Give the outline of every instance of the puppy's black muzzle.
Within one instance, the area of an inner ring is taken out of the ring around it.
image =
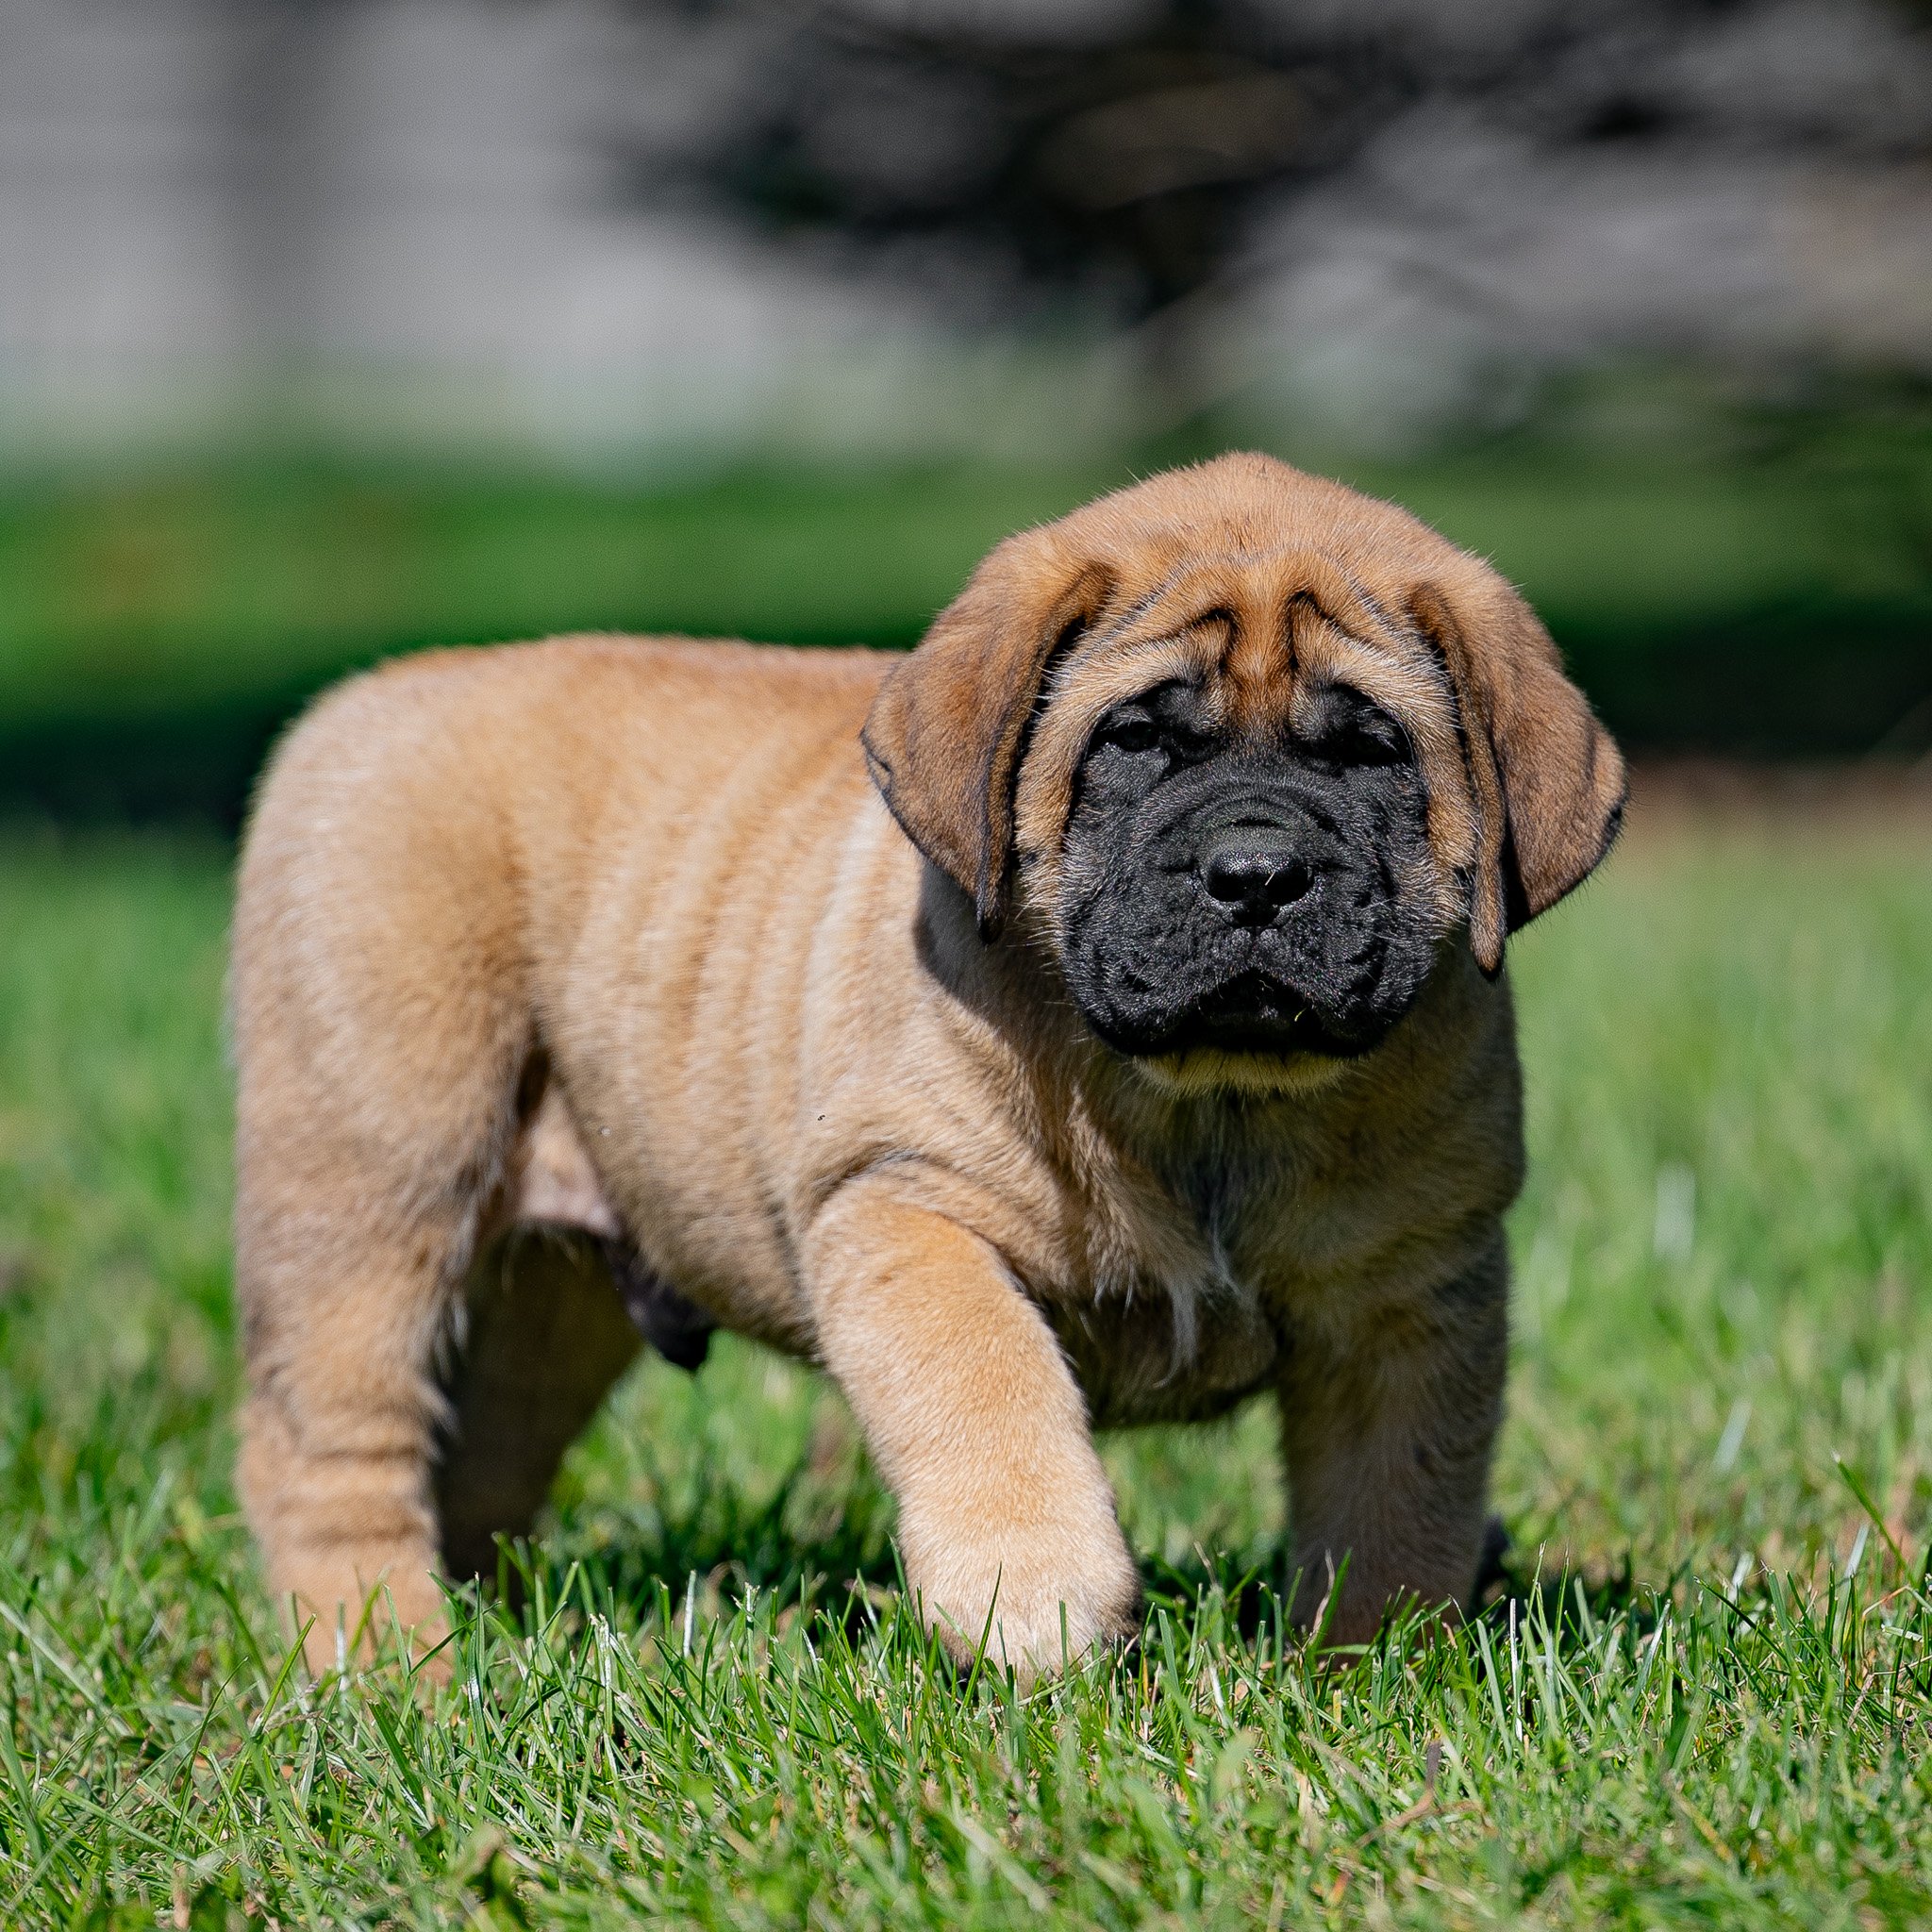
[[[1187,854],[1180,870],[1191,873],[1199,908],[1191,973],[1182,974],[1165,1013],[1150,1013],[1134,1050],[1168,1054],[1206,1047],[1239,1053],[1307,1053],[1352,1058],[1377,1043],[1387,1029],[1383,1017],[1365,1011],[1359,989],[1374,976],[1379,946],[1355,927],[1361,907],[1376,898],[1384,882],[1360,841],[1350,841],[1315,800],[1294,790],[1241,786],[1220,789],[1169,826],[1169,853]]]
[[[1235,827],[1214,839],[1205,854],[1200,873],[1206,892],[1236,924],[1259,927],[1272,924],[1288,908],[1306,896],[1315,883],[1315,874],[1299,841],[1286,827]]]
[[[1226,977],[1173,1017],[1167,1051],[1204,1046],[1244,1052],[1314,1052],[1342,1057],[1361,1050],[1314,1011],[1308,993],[1281,970],[1286,961],[1281,944],[1260,942],[1263,933],[1318,916],[1324,874],[1337,869],[1342,857],[1317,823],[1300,811],[1278,809],[1265,816],[1250,808],[1237,823],[1201,834],[1197,872],[1202,890],[1220,919],[1234,928],[1219,949]]]
[[[1240,973],[1177,1017],[1160,1049],[1173,1054],[1205,1046],[1238,1053],[1312,1053],[1333,1058],[1352,1058],[1367,1049],[1373,1039],[1349,1039],[1334,1029],[1302,991],[1283,978],[1263,969]]]
[[[1074,993],[1089,1023],[1106,1042],[1129,1056],[1161,1058],[1211,1048],[1225,1053],[1356,1058],[1377,1046],[1411,1002],[1431,957],[1431,938],[1398,904],[1392,828],[1421,850],[1420,804],[1356,799],[1341,775],[1302,762],[1241,758],[1181,772],[1108,825],[1108,838],[1097,839],[1070,924],[1065,955]]]

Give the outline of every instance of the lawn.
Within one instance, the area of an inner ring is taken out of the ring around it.
[[[228,1475],[237,1369],[228,1301],[226,1096],[219,1019],[226,851],[178,837],[0,839],[0,1635],[10,1722],[0,1729],[0,1924],[59,1925],[773,1924],[1907,1924],[1932,1916],[1931,1619],[1924,1568],[1932,1483],[1932,829],[1917,824],[1655,817],[1596,884],[1517,943],[1535,1166],[1512,1229],[1519,1268],[1516,1360],[1496,1497],[1515,1541],[1504,1591],[1483,1620],[1450,1641],[1396,1630],[1366,1656],[1320,1661],[1282,1639],[1276,1598],[1284,1507],[1260,1408],[1218,1430],[1118,1440],[1108,1450],[1154,1601],[1141,1647],[1021,1702],[989,1674],[960,1684],[910,1631],[893,1592],[889,1514],[836,1400],[808,1374],[728,1343],[695,1381],[646,1363],[574,1460],[528,1570],[528,1610],[464,1614],[456,1689],[432,1699],[394,1670],[315,1685],[291,1664],[235,1514]]]

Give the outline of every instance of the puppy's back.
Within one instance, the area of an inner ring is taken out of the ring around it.
[[[536,909],[541,925],[575,923],[590,854],[613,813],[634,833],[642,820],[661,819],[668,830],[758,763],[845,746],[858,774],[857,729],[891,658],[879,653],[591,635],[513,645],[433,651],[395,660],[327,691],[286,736],[259,784],[244,846],[237,917],[237,974],[244,982],[254,969],[254,937],[264,923],[298,925],[327,900],[331,918],[354,920],[358,907],[398,891],[432,924],[458,921],[468,948],[488,943],[498,924],[491,889],[529,888],[550,902]],[[460,898],[438,916],[437,899]]]
[[[230,992],[238,1074],[238,1258],[244,1283],[270,1284],[317,1191],[341,1199],[351,1172],[368,1216],[406,1218],[417,1203],[460,1195],[502,1159],[523,1064],[539,1043],[597,1070],[649,1044],[598,1031],[612,1002],[573,994],[633,959],[730,1009],[707,1038],[744,1037],[772,941],[772,906],[759,904],[758,874],[797,866],[801,848],[826,848],[825,828],[869,796],[857,731],[890,658],[874,653],[591,637],[417,655],[352,679],[324,696],[289,734],[261,781],[238,882]],[[587,948],[587,928],[622,926]],[[668,1078],[670,1053],[650,1052]]]

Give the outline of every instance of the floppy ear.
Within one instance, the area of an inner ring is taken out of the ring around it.
[[[1478,822],[1470,923],[1471,946],[1482,970],[1491,976],[1501,968],[1506,937],[1561,899],[1597,866],[1617,834],[1626,793],[1624,761],[1616,745],[1565,674],[1554,643],[1526,603],[1503,579],[1487,572],[1452,589],[1424,585],[1409,600],[1413,620],[1441,653],[1455,689]]]
[[[941,613],[915,652],[888,674],[860,733],[871,774],[894,819],[922,853],[973,897],[982,935],[995,937],[1004,919],[1006,878],[1012,842],[1015,785],[1031,717],[1053,657],[1075,638],[1097,610],[1111,582],[1102,566],[1080,563],[1051,527],[1008,539],[989,556],[953,604]]]

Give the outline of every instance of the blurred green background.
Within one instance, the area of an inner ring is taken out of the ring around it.
[[[1932,1817],[1923,1750],[1932,1480],[1932,12],[1919,0],[0,0],[0,1924],[1795,1924],[1924,1923]],[[1404,502],[1524,587],[1637,766],[1630,835],[1598,880],[1513,942],[1533,1163],[1517,1210],[1511,1399],[1493,1496],[1514,1542],[1499,1601],[1457,1650],[1392,1641],[1351,1673],[1270,1657],[1266,1606],[1287,1562],[1270,1413],[1106,1445],[1159,1610],[1134,1656],[1021,1707],[936,1681],[899,1637],[848,1639],[891,1575],[890,1512],[835,1392],[808,1372],[724,1341],[696,1382],[646,1360],[571,1461],[527,1563],[532,1623],[488,1602],[464,1622],[472,1678],[433,1707],[379,1675],[320,1691],[277,1673],[278,1639],[228,1477],[241,1378],[230,1286],[230,1098],[220,1016],[234,834],[267,746],[324,683],[392,652],[590,627],[909,646],[994,541],[1154,468],[1254,446]],[[1560,1581],[1589,1629],[1521,1624]]]
[[[408,648],[591,627],[909,645],[997,538],[1164,463],[1254,445],[1406,503],[1526,588],[1607,721],[1642,756],[1918,759],[1932,742],[1932,25],[1903,0],[1738,0],[1715,8],[1273,4],[1273,0],[1041,0],[1029,8],[864,0],[798,9],[662,0],[16,0],[1,57],[0,514],[0,813],[237,822],[266,745],[309,693],[345,670]]]
[[[311,691],[342,671],[400,650],[575,629],[665,630],[801,642],[910,645],[985,550],[1005,534],[1202,446],[1200,441],[1062,465],[747,462],[684,476],[599,478],[560,469],[262,454],[16,482],[0,492],[0,803],[77,817],[180,814],[234,824],[271,736]],[[1524,586],[1608,724],[1637,751],[1757,758],[1914,757],[1932,743],[1932,410],[1916,395],[1906,408],[1733,411],[1694,440],[1607,442],[1560,421],[1405,460],[1312,460],[1362,488],[1401,501]]]

